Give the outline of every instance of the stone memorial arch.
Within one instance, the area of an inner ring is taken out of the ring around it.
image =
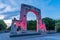
[[[16,19],[12,20],[14,21],[14,25],[18,26],[22,29],[20,30],[27,31],[27,13],[29,12],[33,12],[36,16],[36,23],[37,21],[36,31],[38,32],[42,30],[44,31],[45,30],[45,26],[42,21],[41,16],[41,10],[35,7],[29,5],[23,4],[21,6],[20,16],[20,20],[17,21]]]

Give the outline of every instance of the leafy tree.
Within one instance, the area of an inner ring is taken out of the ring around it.
[[[55,30],[55,20],[54,20],[50,18],[47,17],[42,19],[46,26],[46,29],[49,30]]]
[[[27,21],[27,29],[30,30],[36,30],[36,20],[34,21],[30,20],[32,21]]]
[[[60,32],[60,23],[56,23],[55,26],[55,30],[56,32]]]
[[[60,23],[60,20],[55,20],[55,23]]]
[[[55,30],[56,32],[60,32],[60,20],[55,20]]]
[[[6,30],[7,26],[5,22],[2,20],[0,20],[0,30]]]

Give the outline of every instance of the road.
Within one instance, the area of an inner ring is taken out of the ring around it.
[[[60,34],[59,33],[51,34],[43,35],[39,35],[29,36],[17,37],[9,37],[9,34],[11,33],[0,33],[0,40],[60,40]]]

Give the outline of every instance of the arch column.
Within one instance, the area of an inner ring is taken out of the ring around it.
[[[20,20],[21,20],[21,31],[25,31],[24,32],[27,30],[27,26],[26,15],[27,12],[25,8],[21,8]]]

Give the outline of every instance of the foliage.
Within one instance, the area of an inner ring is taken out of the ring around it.
[[[55,30],[55,20],[54,20],[50,18],[47,17],[42,19],[46,26],[46,29],[49,30]],[[27,29],[30,30],[36,30],[36,20],[34,21],[30,20],[32,21],[27,21]]]
[[[50,18],[47,17],[42,19],[46,26],[46,29],[49,30],[54,30],[55,28],[55,20],[54,20]]]
[[[60,20],[55,20],[56,23],[60,23]]]
[[[5,22],[2,20],[0,20],[0,30],[6,30],[7,26]]]
[[[27,29],[30,30],[36,30],[36,20],[34,21],[30,20],[32,21],[27,21]]]
[[[57,23],[56,22],[55,27],[56,32],[60,32],[60,23]]]

